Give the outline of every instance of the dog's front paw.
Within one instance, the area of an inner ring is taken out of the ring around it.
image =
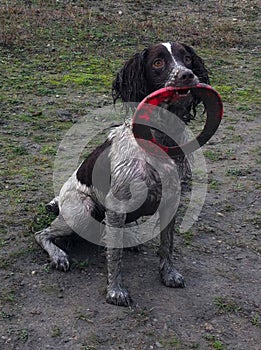
[[[117,287],[108,287],[107,289],[106,302],[114,305],[121,306],[130,306],[130,305],[132,301],[128,291],[124,288],[120,286],[115,286]]]
[[[69,270],[70,265],[68,256],[64,251],[60,250],[54,254],[51,258],[50,266],[57,269],[65,272]]]
[[[164,262],[161,266],[160,272],[161,278],[162,281],[165,286],[175,288],[184,288],[185,286],[185,282],[183,277],[180,273],[179,274],[175,268],[174,269],[173,263],[169,262]]]

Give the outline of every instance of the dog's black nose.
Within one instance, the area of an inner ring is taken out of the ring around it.
[[[192,71],[190,70],[182,70],[181,72],[180,70],[177,76],[177,80],[184,82],[188,82],[192,81],[195,77]]]
[[[167,81],[166,86],[175,86],[179,87],[188,86],[193,86],[197,84],[198,84],[199,81],[197,77],[192,71],[192,70],[184,68],[181,68],[173,70],[170,76],[170,79]]]

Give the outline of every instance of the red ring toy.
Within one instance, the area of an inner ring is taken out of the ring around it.
[[[134,114],[132,126],[132,129],[134,136],[139,144],[149,152],[148,141],[152,147],[150,151],[155,152],[155,146],[159,147],[170,156],[173,157],[190,153],[201,147],[203,145],[214,135],[221,121],[223,114],[223,106],[221,98],[217,92],[210,86],[206,84],[200,83],[193,87],[166,87],[158,90],[152,93],[142,100],[138,106]],[[161,103],[165,101],[171,101],[175,102],[185,97],[188,90],[192,91],[194,96],[203,102],[207,115],[205,126],[198,136],[194,139],[182,145],[171,147],[167,147],[157,143],[151,132],[150,126],[146,125],[150,121],[150,117],[156,107]],[[185,94],[182,94],[183,89]],[[147,142],[143,143],[145,139]]]

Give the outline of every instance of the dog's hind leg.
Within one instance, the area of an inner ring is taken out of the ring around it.
[[[61,249],[52,242],[56,238],[69,235],[72,233],[72,229],[67,225],[65,221],[60,214],[51,224],[50,226],[42,230],[35,233],[35,238],[38,244],[49,254],[50,262],[50,266],[63,271],[67,271],[69,268],[69,259],[67,254]]]
[[[175,217],[170,219],[165,210],[160,210],[160,223],[161,227],[160,242],[159,254],[160,258],[160,274],[163,284],[169,287],[181,287],[181,288],[185,287],[185,283],[182,275],[175,269],[173,259],[173,237],[175,230],[174,225],[175,227]]]

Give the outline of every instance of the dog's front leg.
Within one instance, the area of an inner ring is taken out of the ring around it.
[[[121,306],[129,306],[131,303],[131,298],[127,289],[123,287],[122,282],[121,269],[122,249],[117,248],[111,249],[113,248],[107,248],[107,253],[108,275],[108,280],[106,300],[108,303]]]
[[[123,234],[122,229],[125,222],[126,214],[120,214],[110,211],[106,211],[106,219],[105,238],[107,249],[107,259],[108,279],[106,301],[111,304],[122,306],[129,306],[131,303],[131,299],[129,293],[126,288],[123,287],[122,281],[121,268],[123,248]]]
[[[175,269],[173,259],[173,237],[175,230],[175,217],[171,217],[171,215],[168,215],[168,210],[161,209],[160,212],[160,225],[161,227],[159,257],[160,255],[160,274],[163,284],[169,287],[181,287],[181,288],[185,287],[185,283],[182,275]]]

